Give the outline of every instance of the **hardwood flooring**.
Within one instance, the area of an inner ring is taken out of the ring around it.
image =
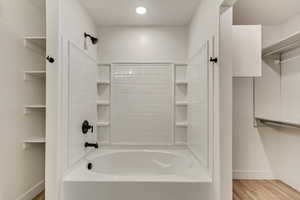
[[[289,186],[280,181],[276,180],[268,181],[270,180],[235,180],[233,183],[233,200],[300,200],[300,193],[295,190]]]
[[[41,193],[36,197],[32,200],[45,200],[45,193],[43,192]]]

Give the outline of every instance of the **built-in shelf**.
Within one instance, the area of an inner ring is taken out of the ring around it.
[[[25,143],[29,143],[44,144],[46,142],[45,138],[41,137],[32,137],[34,138],[29,138],[24,140],[23,142]]]
[[[176,126],[179,127],[188,127],[188,123],[186,122],[176,122]]]
[[[111,83],[108,81],[97,81],[97,84],[100,85],[109,85]]]
[[[179,106],[187,106],[188,104],[188,102],[186,101],[176,101],[176,105]]]
[[[24,46],[27,47],[35,47],[44,51],[46,50],[46,37],[42,36],[29,36],[24,38]]]
[[[28,114],[29,113],[33,110],[45,110],[46,108],[46,106],[44,105],[28,105],[24,106],[24,114]]]
[[[97,101],[97,103],[96,101],[97,105],[102,106],[100,105],[105,106],[111,105],[110,104],[110,102],[108,101]]]
[[[181,141],[177,141],[176,140],[175,145],[180,145],[181,146],[182,145],[186,145],[186,142]]]
[[[263,48],[262,53],[263,57],[271,56],[273,55],[277,55],[291,50],[296,48],[300,47],[300,32],[298,32],[277,42],[265,48]]]
[[[97,122],[97,126],[100,127],[106,127],[110,125],[110,123],[108,122]]]
[[[188,82],[186,81],[176,81],[176,85],[188,85]]]
[[[45,79],[46,77],[46,71],[32,70],[34,71],[24,71],[24,80],[29,80],[30,78]]]

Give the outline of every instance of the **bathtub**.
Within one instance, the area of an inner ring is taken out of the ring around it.
[[[188,149],[109,149],[105,149],[87,156],[84,160],[72,169],[64,178],[64,188],[65,200],[78,200],[82,199],[95,200],[138,200],[143,199],[180,200],[193,200],[194,196],[187,198],[191,194],[198,194],[204,187],[199,186],[208,185],[212,180],[207,171]],[[165,195],[165,199],[160,197]]]

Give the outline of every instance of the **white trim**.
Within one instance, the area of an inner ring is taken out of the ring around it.
[[[111,60],[109,61],[100,61],[96,64],[100,65],[104,65],[121,64],[174,64],[178,66],[179,64],[179,66],[183,65],[187,65],[187,61],[168,60],[146,60],[142,61],[138,60]]]
[[[233,177],[234,181],[236,179],[255,180],[260,180],[264,179],[269,180],[275,179],[272,172],[271,171],[257,170],[233,170]]]
[[[45,181],[43,180],[39,182],[27,191],[18,197],[16,200],[31,200],[37,196],[39,194],[45,189]]]

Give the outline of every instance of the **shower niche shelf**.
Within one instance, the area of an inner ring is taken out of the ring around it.
[[[105,127],[110,126],[110,122],[97,122],[97,127]]]
[[[110,102],[108,101],[102,100],[104,101],[98,101],[96,102],[98,106],[109,106],[110,104]]]
[[[41,50],[42,51],[46,51],[46,37],[42,36],[27,36],[29,37],[24,37],[24,46],[28,48],[32,48]]]
[[[176,101],[176,106],[188,106],[188,102],[186,101]]]
[[[186,122],[177,122],[176,125],[178,127],[188,127],[188,123]]]
[[[111,64],[107,64],[101,63],[103,64],[98,64],[97,95],[97,115],[98,121],[96,124],[97,127],[98,141],[100,144],[105,145],[110,144],[110,109],[111,103],[110,99],[111,99],[110,95],[111,85]]]
[[[97,81],[97,84],[100,85],[105,85],[109,86],[110,85],[110,81]]]
[[[185,145],[187,141],[187,127],[188,126],[187,115],[188,104],[187,97],[188,91],[187,70],[187,65],[185,64],[176,64],[175,67],[175,98],[175,119],[174,140],[174,144],[177,145]]]
[[[176,81],[176,85],[188,85],[188,82],[186,81]]]

